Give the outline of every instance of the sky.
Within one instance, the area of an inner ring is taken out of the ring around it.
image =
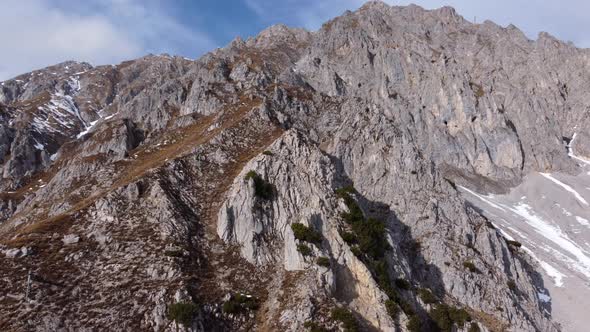
[[[256,34],[272,24],[283,23],[290,26],[317,30],[323,22],[341,14],[346,10],[355,10],[363,4],[362,0],[86,0],[0,0],[0,29],[3,33],[0,42],[0,80],[4,80],[29,71],[68,60],[86,61],[96,65],[117,63],[149,54],[165,53],[195,58],[218,47],[223,47],[238,35],[245,39]],[[503,26],[513,23],[526,33],[531,39],[535,39],[540,31],[545,31],[565,41],[571,41],[579,47],[590,47],[590,0],[431,0],[386,0],[389,4],[402,5],[413,3],[429,9],[450,5],[468,20],[480,22],[489,19]]]

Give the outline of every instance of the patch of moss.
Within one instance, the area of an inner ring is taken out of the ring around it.
[[[331,260],[327,257],[321,256],[323,257],[318,257],[316,260],[317,265],[329,268],[331,266],[330,261]]]
[[[471,272],[474,273],[481,273],[481,272],[475,265],[475,264],[469,261],[465,261],[463,264],[463,266]]]
[[[341,198],[344,198],[351,194],[354,194],[356,191],[352,185],[347,185],[349,186],[342,187],[335,190],[336,195]]]
[[[474,94],[478,99],[484,96],[485,94],[485,93],[482,86],[479,84],[472,82],[469,83],[471,89],[473,90]]]
[[[433,304],[437,302],[438,302],[438,300],[436,296],[428,289],[424,288],[420,288],[418,291],[418,294],[421,300],[426,304]]]
[[[260,176],[253,170],[249,170],[251,171],[247,172],[244,178],[245,181],[247,181],[255,178]]]
[[[354,246],[350,248],[352,253],[358,258],[361,258],[362,254],[363,254],[361,250],[356,246]]]
[[[190,325],[198,310],[198,307],[194,303],[190,302],[180,302],[172,304],[168,307],[168,318],[173,321],[184,326],[190,326]]]
[[[230,299],[224,302],[222,308],[223,312],[229,314],[236,314],[244,312],[249,311],[257,310],[259,306],[258,301],[254,296],[252,296],[241,294],[234,294],[230,296]]]
[[[356,236],[351,232],[346,231],[342,231],[341,230],[340,235],[345,242],[350,245],[356,244],[358,242]]]
[[[411,304],[407,301],[402,299],[399,299],[398,302],[402,310],[407,316],[411,316],[416,314],[415,310],[414,309]]]
[[[296,239],[302,241],[313,243],[321,243],[322,237],[320,233],[309,227],[301,223],[294,223],[290,225]]]
[[[274,195],[274,190],[273,186],[258,175],[255,171],[252,170],[247,173],[245,177],[245,181],[252,179],[254,182],[255,195],[260,198],[266,200],[271,200]]]
[[[353,224],[357,222],[361,222],[365,219],[362,211],[354,199],[351,195],[356,192],[353,187],[345,187],[336,190],[336,195],[340,198],[344,200],[344,202],[348,209],[348,212],[341,213],[341,217],[348,223]]]
[[[409,332],[421,332],[422,330],[422,321],[418,315],[411,315],[406,326]]]
[[[432,319],[436,324],[439,329],[444,332],[451,332],[453,329],[453,325],[455,324],[462,329],[466,322],[471,321],[469,313],[463,309],[458,308],[450,306],[446,304],[439,304],[429,312]]]
[[[310,256],[312,253],[312,249],[308,246],[305,244],[298,244],[297,247],[298,252],[299,252],[304,256]]]
[[[478,324],[474,322],[472,322],[469,327],[468,332],[481,332],[481,330]]]
[[[396,278],[394,282],[397,288],[400,289],[407,290],[411,289],[411,284],[406,280],[402,278]]]
[[[386,300],[384,304],[388,313],[393,319],[397,318],[398,315],[400,311],[400,309],[397,303],[390,299],[388,300]]]
[[[508,282],[507,280],[507,285],[509,289],[513,292],[516,292],[517,291],[517,287],[515,282],[513,280],[509,280]]]
[[[454,323],[456,323],[459,327],[463,328],[466,322],[468,322],[472,319],[468,312],[465,309],[453,307],[449,307],[449,315]]]
[[[341,217],[351,226],[352,232],[341,232],[341,235],[348,244],[357,243],[360,250],[369,257],[376,260],[382,258],[387,250],[391,249],[388,244],[386,238],[385,226],[383,222],[374,218],[365,218],[361,209],[350,193],[356,192],[353,187],[347,187],[336,190],[337,196],[343,199],[348,211],[341,214]]]
[[[360,249],[371,258],[376,260],[384,257],[385,252],[389,250],[390,248],[385,236],[385,224],[379,220],[373,218],[369,218],[364,222],[357,222],[352,225],[353,231],[356,235],[358,239],[358,244]]]
[[[331,313],[331,317],[333,320],[341,322],[344,331],[349,332],[355,332],[359,330],[358,322],[352,313],[348,310],[344,308],[338,307],[333,309]]]
[[[385,224],[380,220],[373,218],[366,218],[358,204],[352,196],[357,191],[352,187],[345,187],[335,191],[337,196],[343,199],[349,211],[341,215],[342,219],[349,225],[351,231],[341,230],[340,234],[344,241],[351,245],[351,250],[369,269],[373,275],[379,286],[389,298],[384,304],[392,316],[401,308],[407,316],[415,314],[413,306],[408,302],[403,300],[395,289],[411,289],[411,285],[407,280],[399,279],[393,283],[389,276],[389,268],[385,258],[385,253],[392,248],[387,241]]]

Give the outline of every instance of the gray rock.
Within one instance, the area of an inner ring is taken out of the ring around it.
[[[538,298],[539,280],[526,255],[514,254],[484,216],[460,196],[457,185],[483,192],[507,192],[531,172],[559,171],[572,174],[581,172],[566,144],[580,157],[588,157],[589,50],[578,49],[544,33],[532,41],[514,26],[501,27],[493,23],[471,24],[449,7],[428,11],[417,6],[397,7],[373,1],[324,24],[316,33],[276,25],[245,41],[239,39],[194,61],[166,55],[152,55],[113,66],[95,66],[71,61],[4,81],[0,93],[0,238],[10,252],[38,245],[39,250],[23,259],[4,259],[0,271],[13,277],[0,285],[6,294],[0,314],[8,329],[26,329],[31,323],[39,330],[89,330],[98,326],[114,330],[177,330],[166,311],[176,302],[198,302],[184,330],[301,330],[307,320],[335,330],[329,311],[340,305],[352,310],[362,330],[406,330],[406,323],[414,314],[425,322],[432,305],[421,300],[417,290],[428,287],[441,302],[468,310],[482,330],[553,331],[559,330]],[[342,239],[341,231],[350,228],[340,215],[349,209],[333,190],[352,184],[356,190],[352,196],[364,217],[381,220],[387,245],[381,262],[372,261]],[[309,245],[310,256],[300,254],[291,226],[294,222],[306,225],[321,233],[322,241]],[[31,304],[27,309],[18,300],[26,277],[24,263],[48,283],[34,283]],[[260,300],[258,312],[239,306],[237,314],[222,309],[234,294],[249,294]],[[386,310],[387,299],[396,302],[406,310],[394,320]],[[257,194],[256,181],[272,185],[272,198]],[[72,234],[84,240],[65,247],[63,239]],[[317,265],[317,257],[328,257],[329,267]],[[244,179],[253,170],[262,180]],[[410,281],[410,289],[405,290],[401,279]]]
[[[78,235],[72,234],[68,234],[63,237],[62,242],[66,245],[74,244],[79,242],[80,241],[80,237]]]

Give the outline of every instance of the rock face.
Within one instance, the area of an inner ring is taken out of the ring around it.
[[[541,273],[549,292],[539,291],[538,296],[551,310],[553,317],[559,321],[564,331],[586,331],[586,320],[576,318],[584,316],[586,307],[590,304],[589,300],[590,289],[587,284],[590,273],[590,245],[588,241],[590,224],[590,215],[587,204],[590,199],[587,189],[590,185],[589,164],[581,163],[587,169],[576,176],[544,173],[528,175],[524,182],[505,195],[482,195],[465,189],[467,198],[483,210],[512,242],[510,243],[513,250],[523,251],[532,256]]]
[[[225,331],[230,330],[295,331],[320,329],[426,331],[559,331],[549,306],[537,294],[548,294],[535,262],[523,251],[515,250],[480,210],[464,200],[457,186],[480,192],[506,193],[532,172],[580,172],[575,158],[588,156],[590,53],[544,34],[531,42],[515,26],[501,27],[491,22],[472,24],[447,7],[429,12],[417,6],[393,7],[380,2],[372,2],[328,22],[316,33],[276,25],[245,41],[240,39],[195,61],[172,56],[150,56],[113,66],[93,67],[86,63],[66,62],[0,83],[0,252],[0,329],[5,330],[82,330]]]
[[[371,273],[353,253],[339,234],[339,213],[344,211],[333,191],[343,184],[337,175],[336,168],[330,157],[296,131],[289,131],[270,146],[266,153],[246,164],[241,174],[237,177],[219,214],[218,233],[222,240],[240,245],[242,256],[257,266],[279,265],[287,271],[302,271],[314,275],[321,288],[309,294],[298,310],[310,310],[304,317],[291,317],[290,325],[282,325],[283,329],[296,331],[302,328],[301,323],[313,319],[313,300],[320,298],[344,297],[349,293],[359,294],[348,304],[353,307],[373,326],[383,330],[394,330],[394,322],[388,315],[383,303],[386,297],[371,277]],[[291,228],[292,224],[303,224],[313,229],[320,230],[324,239],[313,245],[311,254],[303,255],[297,245],[308,245],[303,241],[296,239]],[[245,177],[247,172],[253,171],[265,181],[273,184],[273,198],[265,199],[258,196],[254,179]],[[334,267],[331,271],[315,266],[314,260],[306,256],[329,257]]]

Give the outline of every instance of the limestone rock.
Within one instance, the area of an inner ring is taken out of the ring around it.
[[[316,33],[276,25],[245,41],[239,39],[194,61],[167,55],[151,55],[116,65],[97,66],[69,61],[0,83],[0,270],[2,274],[0,319],[5,329],[46,331],[95,329],[172,331],[247,330],[303,330],[306,323],[337,330],[341,324],[329,314],[336,307],[350,311],[361,330],[408,330],[406,323],[420,321],[425,329],[434,328],[433,307],[445,305],[464,310],[482,330],[558,331],[549,307],[537,298],[543,284],[526,254],[512,251],[490,221],[460,195],[458,185],[481,192],[507,192],[532,172],[580,173],[576,157],[590,158],[586,110],[590,108],[589,50],[576,48],[545,33],[531,41],[515,26],[501,27],[489,21],[473,25],[449,7],[428,11],[417,6],[397,7],[373,0],[357,10],[328,21]],[[314,233],[311,239],[294,238],[293,225]],[[24,299],[28,270],[34,275],[27,304]],[[376,241],[379,253],[372,256],[359,249],[373,246]],[[346,221],[351,212],[367,229],[359,226]],[[345,196],[334,191],[349,186],[355,188]]]

